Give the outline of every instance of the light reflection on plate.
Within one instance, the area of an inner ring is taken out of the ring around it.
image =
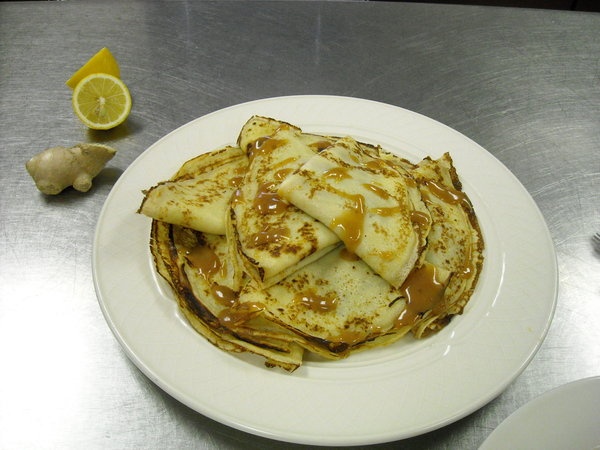
[[[600,377],[593,377],[571,382],[547,392],[524,405],[506,419],[493,431],[479,450],[528,449],[561,450],[565,449],[574,450],[585,450],[600,449]]]
[[[555,307],[557,288],[557,268],[553,245],[542,216],[530,196],[512,174],[489,153],[458,132],[418,114],[386,104],[353,98],[325,96],[296,96],[260,100],[227,108],[190,122],[156,142],[131,164],[115,185],[100,215],[94,242],[93,273],[98,299],[108,324],[132,361],[161,388],[193,409],[220,422],[253,434],[290,442],[326,445],[357,445],[391,441],[422,434],[460,419],[493,399],[526,367],[546,335]],[[486,259],[477,290],[462,316],[457,317],[437,335],[418,341],[409,338],[388,347],[369,350],[335,362],[309,358],[293,375],[264,367],[261,359],[250,355],[237,356],[220,351],[201,338],[179,315],[174,300],[154,273],[148,247],[150,220],[135,213],[142,198],[141,191],[172,175],[183,162],[203,152],[234,143],[241,125],[254,114],[269,116],[298,125],[308,132],[349,135],[384,147],[414,161],[428,155],[435,158],[449,150],[478,216],[486,243]]]

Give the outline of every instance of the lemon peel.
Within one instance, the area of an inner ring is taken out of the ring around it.
[[[89,59],[81,68],[77,70],[65,84],[73,90],[83,78],[95,73],[105,73],[120,78],[120,69],[116,60],[108,48],[104,47]]]

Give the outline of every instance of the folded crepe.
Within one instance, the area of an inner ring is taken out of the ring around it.
[[[451,274],[444,291],[444,295],[439,305],[428,312],[413,330],[418,335],[438,331],[445,326],[453,315],[461,314],[472,295],[482,270],[484,258],[484,242],[481,229],[471,202],[465,193],[449,153],[445,153],[438,161],[426,158],[420,162],[412,173],[417,181],[424,200],[431,215],[432,221],[431,229],[428,235],[428,245],[423,259],[438,268]]]
[[[374,150],[361,146],[352,138],[341,138],[334,144],[311,158],[295,172],[289,176],[279,185],[278,194],[308,215],[316,218],[340,238],[348,250],[356,254],[378,274],[393,286],[399,287],[417,262],[425,246],[430,220],[428,211],[423,203],[415,182],[405,170],[385,163]]]
[[[341,358],[376,338],[387,334],[391,331],[398,334],[409,332],[410,326],[400,330],[396,329],[396,320],[403,310],[405,303],[400,290],[392,286],[372,271],[366,263],[347,251],[345,247],[340,246],[319,259],[303,267],[275,285],[265,288],[254,282],[250,282],[242,289],[238,300],[239,304],[260,304],[263,308],[262,313],[271,321],[293,332],[299,344],[312,352],[327,358]]]
[[[245,280],[237,278],[231,266],[227,241],[224,236],[203,233],[154,220],[152,227],[150,247],[159,273],[170,285],[175,295],[180,310],[194,329],[214,345],[226,351],[235,353],[250,352],[264,357],[267,365],[280,367],[291,372],[301,365],[304,349],[293,341],[286,330],[264,320],[260,314],[260,307],[253,305],[238,306],[236,301],[239,291]]]
[[[339,238],[318,220],[292,205],[278,195],[277,189],[282,180],[313,156],[323,144],[325,137],[303,134],[298,128],[282,123],[274,132],[271,127],[267,127],[272,134],[256,138],[257,128],[264,131],[264,127],[252,126],[249,139],[243,129],[239,141],[248,150],[249,162],[247,171],[232,199],[230,206],[228,236],[232,245],[236,247],[241,266],[253,279],[266,286],[273,284],[305,265],[319,258],[339,244]]]
[[[205,232],[225,235],[227,219],[226,214],[230,198],[246,171],[248,159],[245,153],[238,147],[225,147],[225,148],[203,154],[185,163],[170,180],[159,183],[147,190],[138,212],[151,218]]]

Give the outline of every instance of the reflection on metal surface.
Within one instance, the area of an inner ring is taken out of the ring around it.
[[[123,448],[286,448],[290,446],[233,430],[203,417],[170,398],[137,371],[121,351],[101,315],[92,284],[90,261],[93,235],[99,212],[116,178],[153,142],[186,122],[220,108],[254,99],[293,94],[338,94],[378,100],[420,112],[454,128],[483,145],[515,174],[535,199],[550,228],[558,256],[560,287],[554,322],[541,349],[523,374],[495,401],[452,426],[401,442],[404,448],[476,448],[501,421],[531,398],[570,380],[596,375],[600,366],[600,276],[600,261],[589,240],[600,227],[598,220],[600,118],[597,56],[600,52],[600,15],[573,12],[376,2],[198,2],[158,0],[149,2],[0,2],[0,330],[0,447]],[[72,114],[66,80],[88,55],[106,45],[116,54],[133,97],[134,107],[125,127],[106,133],[89,133]],[[24,169],[25,161],[42,148],[81,142],[103,142],[119,151],[87,195],[68,190],[52,200],[38,193]]]

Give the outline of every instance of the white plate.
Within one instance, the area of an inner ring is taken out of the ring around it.
[[[524,405],[500,424],[485,441],[479,450],[528,449],[537,448],[547,450],[585,450],[600,449],[600,377],[592,377],[569,383],[547,392]]]
[[[355,98],[324,96],[297,96],[266,99],[230,107],[192,121],[159,140],[134,161],[116,183],[101,212],[94,240],[93,275],[98,298],[107,322],[132,361],[161,388],[191,408],[218,421],[247,432],[289,442],[328,445],[352,445],[376,443],[411,437],[447,425],[478,409],[499,394],[526,367],[544,339],[555,308],[557,289],[557,264],[551,238],[537,206],[516,178],[489,153],[461,134],[424,116],[390,105]],[[416,162],[426,155],[438,157],[445,151],[451,152],[464,185],[478,215],[486,243],[486,259],[478,287],[463,315],[455,318],[441,333],[420,341],[406,339],[391,346],[364,352],[338,362],[308,361],[292,375],[264,367],[259,357],[232,355],[216,349],[191,329],[179,314],[172,296],[155,274],[148,247],[150,220],[135,213],[142,199],[141,191],[171,176],[183,162],[200,153],[234,143],[241,126],[254,114],[269,116],[301,126],[306,131],[352,136],[363,141],[376,143]]]

